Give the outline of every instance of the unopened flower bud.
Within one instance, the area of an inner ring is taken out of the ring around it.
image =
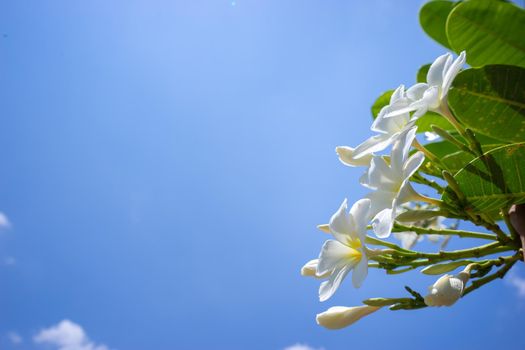
[[[364,317],[380,309],[382,307],[364,305],[366,306],[350,307],[336,306],[330,308],[324,312],[317,315],[316,320],[318,324],[326,328],[331,329],[338,329],[346,327],[351,325],[359,320]]]
[[[439,278],[433,285],[429,287],[429,294],[424,299],[425,304],[429,306],[452,306],[462,295],[464,288],[470,277],[470,272],[466,269],[456,275],[449,275],[447,274]]]

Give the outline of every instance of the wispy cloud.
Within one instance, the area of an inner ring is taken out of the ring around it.
[[[98,345],[91,341],[81,326],[69,320],[64,320],[56,325],[46,329],[42,329],[33,339],[36,344],[48,344],[54,346],[58,350],[110,350],[106,345]]]
[[[297,344],[292,345],[285,348],[282,350],[324,350],[324,348],[315,348],[310,346],[306,344],[297,343]]]
[[[508,284],[516,288],[519,297],[524,298],[525,298],[525,278],[518,276],[514,273],[509,273],[509,274],[506,280]]]
[[[6,229],[12,226],[8,218],[4,213],[0,212],[0,229]]]
[[[23,341],[23,339],[18,333],[14,332],[9,332],[7,335],[8,338],[11,343],[15,345],[21,344]]]

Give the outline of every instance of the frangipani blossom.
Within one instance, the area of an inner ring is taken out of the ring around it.
[[[462,295],[464,288],[470,277],[470,267],[468,266],[464,270],[456,275],[444,275],[437,280],[433,285],[429,287],[429,293],[424,299],[425,304],[429,306],[452,306]]]
[[[330,308],[324,312],[317,315],[316,320],[318,324],[326,328],[331,329],[340,329],[351,325],[359,320],[364,317],[380,309],[382,307],[363,305],[365,306],[351,307],[336,306]]]
[[[392,148],[389,165],[382,157],[374,156],[367,174],[361,178],[361,182],[364,186],[376,190],[366,196],[371,200],[370,216],[373,217],[372,223],[373,229],[377,237],[384,238],[389,236],[400,205],[409,201],[422,199],[423,197],[414,190],[409,181],[410,177],[416,172],[423,162],[425,157],[422,152],[417,152],[409,157],[410,146],[415,138],[417,127],[413,127],[401,133]]]
[[[356,147],[353,151],[352,158],[357,159],[369,157],[375,152],[383,150],[393,143],[402,132],[415,124],[411,120],[409,112],[401,113],[391,117],[385,117],[396,111],[408,108],[412,101],[408,99],[403,85],[400,85],[393,93],[390,100],[390,104],[382,108],[370,129],[378,134],[371,137]]]
[[[415,111],[412,117],[416,119],[422,116],[428,111],[432,111],[444,115],[448,114],[448,109],[447,96],[453,81],[463,66],[466,60],[466,55],[464,50],[454,61],[450,53],[440,56],[432,63],[427,74],[427,83],[418,83],[409,88],[406,93],[408,98],[413,101],[408,107],[388,113],[387,118],[393,117],[408,112]]]
[[[356,202],[349,211],[346,198],[339,209],[331,218],[329,224],[330,232],[336,240],[327,240],[323,246],[320,253],[317,266],[316,275],[321,276],[329,273],[329,279],[321,284],[319,291],[319,295],[320,301],[324,301],[330,298],[335,292],[343,280],[350,271],[354,270],[352,280],[354,287],[359,288],[366,277],[368,272],[368,261],[364,245],[366,234],[370,205],[370,199],[362,199]]]

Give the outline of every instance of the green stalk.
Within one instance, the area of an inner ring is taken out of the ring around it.
[[[396,232],[412,231],[419,235],[424,234],[434,234],[445,235],[449,236],[452,235],[458,236],[464,238],[475,238],[489,240],[497,241],[498,239],[496,235],[476,232],[460,230],[444,229],[422,228],[422,227],[407,225],[403,225],[396,222],[393,231]]]
[[[520,257],[520,252],[510,258],[509,261],[505,261],[505,266],[496,272],[492,274],[476,280],[472,281],[470,286],[465,289],[462,296],[463,297],[468,294],[486,284],[498,278],[503,278],[505,275],[512,267]]]

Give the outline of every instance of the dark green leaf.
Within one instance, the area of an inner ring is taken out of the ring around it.
[[[454,145],[452,143],[445,140],[429,143],[425,145],[428,150],[439,158],[442,163],[450,173],[454,174],[456,173],[474,159],[474,155],[460,150]],[[482,135],[477,135],[477,139],[481,144],[484,151],[488,151],[498,147],[503,146],[501,142]],[[428,174],[436,176],[440,176],[439,170],[434,168],[429,160],[426,160],[421,169],[423,171]],[[452,134],[457,138],[461,139],[454,131]]]
[[[466,1],[461,3],[452,10],[447,21],[447,33],[448,41],[456,52],[467,50],[467,62],[474,67],[479,67],[490,64],[507,64],[525,67],[525,11],[513,4],[504,2],[488,0],[479,0],[475,1]]]
[[[508,143],[525,141],[525,69],[520,67],[501,65],[492,65],[477,69],[469,69],[462,72],[455,78],[453,86],[448,95],[448,102],[455,115],[464,125],[473,130]]]
[[[525,203],[525,142],[499,147],[487,152],[481,157],[477,158],[468,164],[455,174],[454,178],[457,182],[461,190],[465,195],[469,207],[476,212],[491,212],[512,204]],[[442,198],[446,202],[451,202],[450,191],[446,190]]]
[[[446,25],[447,17],[454,7],[455,3],[448,1],[430,1],[422,7],[419,13],[419,18],[421,26],[426,33],[433,39],[445,47],[450,48],[449,42],[446,33]]]

